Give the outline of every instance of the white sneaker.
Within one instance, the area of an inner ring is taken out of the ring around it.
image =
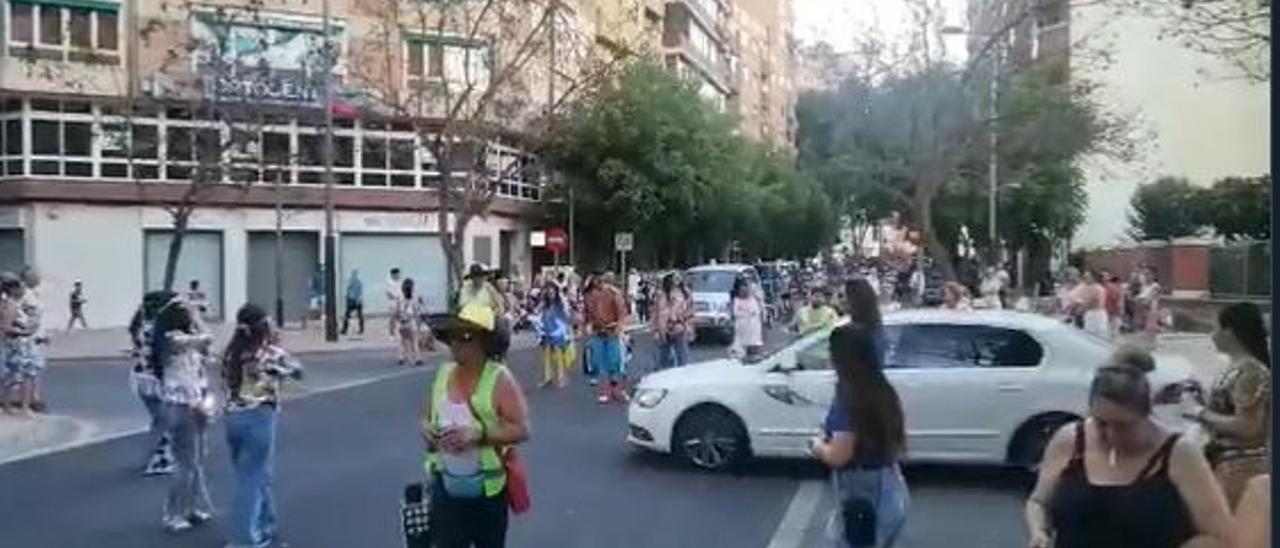
[[[213,516],[208,512],[197,510],[190,513],[186,518],[188,522],[194,526],[202,525],[212,520]]]
[[[172,533],[180,533],[190,530],[193,526],[187,518],[181,517],[172,517],[168,518],[165,518],[163,522],[164,529]]]

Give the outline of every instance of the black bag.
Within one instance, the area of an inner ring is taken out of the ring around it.
[[[844,536],[847,543],[853,547],[870,547],[875,546],[877,529],[877,517],[875,504],[871,500],[858,498],[845,501],[841,508],[844,525]]]
[[[430,493],[429,486],[424,483],[412,483],[405,487],[401,508],[401,518],[404,534],[406,548],[432,548],[432,538],[429,525],[430,505]]]

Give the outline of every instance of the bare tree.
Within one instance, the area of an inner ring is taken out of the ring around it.
[[[368,100],[371,115],[391,116],[411,124],[424,153],[434,164],[436,173],[426,191],[434,193],[438,235],[448,264],[449,295],[453,293],[461,277],[466,230],[471,220],[486,216],[496,197],[499,184],[514,177],[537,178],[543,173],[530,153],[566,101],[612,76],[633,38],[625,35],[606,48],[597,44],[591,32],[583,27],[583,15],[559,0],[439,0],[423,2],[371,0],[365,7],[380,19],[380,32],[360,49],[359,58],[383,62],[354,63],[352,75]],[[409,51],[402,55],[401,44],[409,43]]]
[[[1126,12],[1156,19],[1161,23],[1161,38],[1170,39],[1191,50],[1219,58],[1232,67],[1232,76],[1255,82],[1269,82],[1271,70],[1271,4],[1269,0],[1103,0]]]

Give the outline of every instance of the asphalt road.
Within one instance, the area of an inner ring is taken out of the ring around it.
[[[768,545],[801,481],[821,481],[824,473],[810,462],[755,462],[734,476],[698,473],[666,457],[640,453],[625,445],[625,408],[595,404],[589,389],[577,378],[567,391],[530,390],[535,436],[523,449],[533,492],[534,511],[513,519],[508,544],[514,547],[592,548],[761,547]],[[291,547],[398,547],[398,498],[404,484],[420,476],[421,445],[416,428],[431,368],[396,374],[387,355],[356,353],[310,357],[311,383],[339,387],[359,378],[385,377],[374,382],[313,395],[284,404],[278,450],[276,493],[283,537]],[[146,547],[221,547],[223,538],[215,525],[177,537],[162,532],[159,521],[166,480],[139,478],[136,470],[146,449],[144,437],[135,435],[0,466],[0,546],[20,548]],[[941,468],[909,471],[914,502],[905,547],[964,546],[973,548],[1019,546],[1023,541],[1019,523],[1021,484],[1003,472]],[[137,422],[136,402],[103,391],[125,392],[123,365],[71,365],[63,372],[50,371],[50,398],[76,414],[106,405],[102,416]],[[208,464],[211,491],[218,508],[226,509],[233,486],[222,428],[214,428]],[[533,350],[514,351],[510,364],[526,386],[532,386],[540,367]],[[638,337],[636,367],[651,363],[651,346],[644,335]],[[722,348],[696,347],[694,360],[723,354]],[[822,504],[811,517],[817,524],[828,511]],[[818,546],[814,534],[795,545]]]

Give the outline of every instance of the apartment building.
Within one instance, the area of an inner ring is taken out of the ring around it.
[[[282,273],[286,317],[297,320],[305,310],[311,278],[325,261],[337,261],[340,289],[357,269],[365,282],[367,307],[372,313],[386,306],[381,283],[393,265],[415,279],[430,308],[445,307],[446,268],[438,228],[440,210],[432,185],[442,175],[421,134],[403,120],[406,113],[430,114],[441,105],[419,104],[396,113],[385,106],[421,87],[448,81],[459,87],[486,80],[499,48],[457,35],[426,34],[405,13],[398,18],[376,11],[381,4],[356,0],[331,0],[330,31],[335,48],[334,224],[339,237],[335,257],[326,257],[321,242],[325,224],[323,67],[315,57],[325,42],[320,3],[294,0],[197,5],[156,0],[0,0],[0,269],[31,263],[44,273],[49,326],[66,322],[64,299],[74,280],[83,280],[89,300],[86,313],[91,326],[124,325],[144,292],[161,286],[174,220],[172,214],[198,180],[208,181],[210,165],[219,165],[215,181],[198,194],[175,277],[179,290],[195,279],[209,296],[213,319],[224,318],[246,300],[270,307],[275,300],[277,230],[284,257]],[[470,221],[465,233],[464,257],[529,277],[529,231],[541,221],[540,178],[536,170],[494,170],[495,196],[487,212]],[[527,96],[512,119],[545,107],[548,70],[561,75],[567,65],[534,60],[524,75]],[[500,165],[533,161],[514,137],[489,143],[485,161]],[[253,131],[253,149],[231,150],[219,147],[230,132]],[[230,71],[210,52],[231,50],[246,56]],[[584,26],[572,9],[564,9],[561,26]],[[244,106],[209,108],[219,98],[238,97]],[[226,49],[206,50],[207,42],[220,40]]]
[[[979,0],[969,3],[969,18],[978,32],[969,38],[974,45],[995,29],[1009,28],[1005,41],[1007,60],[1014,68],[1032,63],[1048,65],[1054,78],[1066,83],[1087,82],[1095,86],[1095,100],[1114,114],[1129,118],[1134,127],[1131,137],[1137,148],[1135,157],[1124,161],[1094,155],[1082,160],[1089,200],[1085,221],[1073,244],[1086,246],[1111,245],[1126,240],[1128,202],[1137,186],[1163,176],[1178,176],[1206,186],[1225,176],[1258,176],[1270,172],[1270,83],[1240,77],[1230,62],[1186,47],[1168,33],[1178,12],[1117,10],[1105,3],[1082,3],[1065,0]]]

